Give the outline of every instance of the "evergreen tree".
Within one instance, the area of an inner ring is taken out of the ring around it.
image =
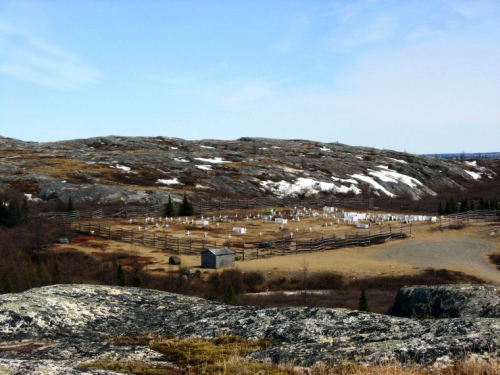
[[[233,285],[230,281],[229,284],[227,286],[224,298],[224,303],[233,305],[237,303],[237,298],[234,289]]]
[[[485,208],[485,206],[483,198],[481,197],[479,202],[478,209],[480,210],[484,210]]]
[[[143,285],[142,282],[141,276],[140,276],[138,267],[137,266],[134,270],[133,276],[132,279],[132,286],[135,287],[142,288]]]
[[[164,213],[166,217],[171,217],[175,216],[175,208],[170,195],[169,196],[168,203],[166,204],[165,211]]]
[[[22,223],[22,218],[21,211],[18,200],[14,198],[10,200],[9,205],[9,216],[10,226],[14,227]]]
[[[496,198],[491,198],[490,200],[489,209],[493,210],[497,210],[500,209],[500,201]]]
[[[57,259],[54,263],[53,268],[53,276],[52,280],[54,284],[58,284],[61,283],[60,271],[60,267],[58,262]]]
[[[5,286],[5,293],[14,293],[14,289],[13,284],[10,278],[9,278],[6,283]]]
[[[475,211],[474,199],[473,201],[472,199],[469,206],[469,210],[471,211]]]
[[[21,219],[23,223],[29,223],[29,222],[31,218],[31,214],[27,199],[28,198],[24,197],[23,202],[21,208]]]
[[[126,286],[125,274],[121,264],[118,264],[116,277],[118,286]]]
[[[179,209],[179,216],[190,216],[194,215],[194,209],[192,205],[187,198],[186,192],[185,194],[184,192],[183,202],[180,204]]]
[[[450,213],[456,213],[457,211],[457,203],[454,197],[452,197],[449,199],[450,207]]]
[[[75,212],[76,210],[74,203],[73,203],[71,195],[70,194],[67,206],[67,212]]]
[[[359,309],[360,311],[371,312],[371,307],[369,303],[366,288],[364,284],[363,284],[361,289],[361,293],[359,301]]]
[[[439,202],[438,210],[438,214],[440,215],[444,215],[445,212],[443,207],[442,202]]]
[[[461,202],[461,207],[460,211],[463,212],[467,212],[469,210],[469,206],[468,201],[466,197],[464,197]]]
[[[449,215],[451,212],[450,204],[449,201],[447,201],[445,206],[444,213],[444,214]]]

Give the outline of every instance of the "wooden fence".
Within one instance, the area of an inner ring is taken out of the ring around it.
[[[221,210],[236,209],[249,209],[253,208],[258,209],[264,207],[292,207],[297,206],[316,207],[321,208],[325,206],[342,207],[361,207],[366,208],[373,207],[374,203],[373,198],[366,199],[362,198],[353,198],[345,199],[330,197],[332,198],[314,199],[284,198],[264,197],[265,198],[242,199],[222,199],[204,200],[192,203],[193,207],[197,215]],[[93,211],[55,212],[39,214],[38,219],[51,223],[68,224],[75,221],[84,220],[91,220],[114,217],[134,217],[157,216],[164,216],[165,204],[158,204],[149,206],[126,206],[115,212],[105,212],[103,208]],[[174,204],[176,214],[178,214],[179,204]]]
[[[112,240],[159,249],[174,254],[200,254],[203,249],[227,246],[236,252],[237,260],[243,260],[258,259],[264,257],[307,253],[349,247],[369,246],[386,242],[398,238],[407,238],[411,236],[412,224],[400,224],[399,228],[388,227],[389,229],[373,232],[369,230],[367,234],[354,233],[341,236],[336,236],[307,239],[281,238],[257,242],[237,242],[227,241],[219,243],[215,241],[208,241],[201,239],[185,239],[152,232],[131,230],[115,229],[90,222],[84,223],[80,221],[71,224],[72,228],[82,233],[100,237],[104,239]]]
[[[440,230],[460,227],[471,223],[477,222],[494,221],[500,221],[500,210],[479,210],[477,211],[470,211],[462,213],[452,214],[445,216],[440,216]]]

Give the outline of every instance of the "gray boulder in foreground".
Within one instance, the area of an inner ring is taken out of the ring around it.
[[[388,313],[390,315],[401,317],[413,318],[417,317],[450,318],[474,318],[478,317],[489,318],[500,318],[500,287],[493,285],[441,285],[439,286],[408,286],[400,289]]]
[[[161,355],[144,346],[118,346],[106,340],[120,334],[146,332],[162,335],[213,337],[224,335],[240,335],[250,340],[262,338],[272,339],[277,345],[252,355],[256,359],[270,358],[273,362],[292,362],[306,366],[319,362],[350,361],[369,364],[395,360],[403,362],[411,361],[429,365],[451,363],[455,357],[474,355],[486,358],[500,354],[500,319],[468,316],[454,319],[419,320],[341,309],[313,308],[266,308],[226,305],[197,298],[153,290],[91,285],[56,285],[31,290],[17,294],[0,295],[0,373],[23,373],[27,368],[42,369],[27,372],[56,374],[71,373],[67,368],[74,369],[82,362],[99,359],[157,361]],[[53,368],[50,372],[44,366]]]

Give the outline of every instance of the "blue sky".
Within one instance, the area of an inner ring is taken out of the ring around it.
[[[137,136],[168,136],[189,139],[236,139],[243,136],[314,140],[421,153],[500,151],[500,1],[409,1],[314,1],[120,0],[0,0],[0,135],[24,140],[41,142],[110,135]]]

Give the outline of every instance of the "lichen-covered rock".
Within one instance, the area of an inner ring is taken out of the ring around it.
[[[376,363],[394,360],[429,364],[446,362],[467,354],[497,355],[500,347],[500,320],[496,318],[466,318],[431,320],[418,320],[340,309],[314,308],[264,308],[226,305],[197,298],[146,289],[82,285],[57,285],[30,290],[23,293],[0,296],[0,360],[0,366],[14,366],[12,360],[39,363],[46,361],[61,367],[73,367],[91,359],[158,361],[160,356],[146,346],[136,345],[119,346],[108,340],[112,336],[142,332],[158,335],[193,336],[210,338],[222,335],[239,335],[248,339],[270,338],[277,346],[252,354],[255,359],[270,359],[274,362],[292,362],[307,367],[319,361],[329,363],[348,360],[360,363]]]
[[[475,318],[479,317],[488,318],[500,318],[500,287],[492,285],[441,285],[439,286],[408,286],[400,289],[388,313],[389,315],[401,317],[424,317],[424,316],[436,318]]]

